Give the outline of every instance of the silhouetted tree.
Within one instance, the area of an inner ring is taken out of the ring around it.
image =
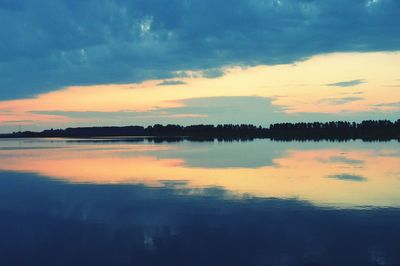
[[[387,120],[367,120],[360,123],[343,121],[319,122],[314,122],[306,123],[302,122],[294,123],[282,123],[272,124],[267,128],[247,124],[235,125],[231,124],[217,125],[195,125],[185,126],[168,124],[164,125],[156,124],[152,126],[145,127],[139,126],[113,127],[84,127],[61,129],[55,129],[45,130],[41,132],[16,132],[9,134],[2,134],[0,137],[65,137],[82,138],[95,137],[152,136],[161,138],[167,138],[171,141],[178,141],[184,138],[188,138],[192,140],[237,139],[269,138],[277,140],[347,140],[352,139],[375,140],[386,140],[395,139],[400,140],[400,118],[394,122]]]

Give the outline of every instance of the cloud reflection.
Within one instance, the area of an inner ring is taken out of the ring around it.
[[[57,149],[50,148],[53,144],[60,146],[60,142],[40,144],[43,148],[21,149],[21,146],[33,146],[28,142],[20,142],[15,150],[11,145],[6,149],[0,150],[0,170],[6,171],[29,172],[74,183],[123,184],[143,184],[147,186],[162,187],[169,181],[185,182],[187,188],[221,187],[235,194],[243,195],[248,194],[261,197],[298,198],[323,205],[358,206],[362,205],[381,206],[400,206],[400,196],[398,192],[400,188],[399,173],[400,158],[385,147],[380,149],[374,143],[366,144],[366,148],[349,149],[347,143],[335,148],[330,145],[318,149],[309,145],[293,148],[284,143],[273,148],[270,141],[256,141],[260,149],[265,149],[264,154],[274,154],[271,165],[266,158],[264,166],[254,166],[238,165],[237,163],[244,154],[221,154],[219,159],[223,161],[226,156],[238,157],[238,161],[230,167],[229,161],[224,165],[208,167],[203,157],[208,153],[203,153],[198,159],[203,161],[195,166],[188,164],[188,160],[196,161],[197,146],[189,142],[165,145],[146,143],[142,144],[122,143],[84,143],[69,144]],[[210,151],[218,147],[229,147],[233,143],[208,143],[200,146]],[[244,149],[253,142],[239,142],[235,144]],[[346,160],[335,160],[345,152]],[[348,182],[348,180],[361,181],[361,179],[366,182]],[[349,163],[359,161],[364,163],[360,164]],[[332,175],[337,178],[325,178]]]
[[[320,208],[304,201],[272,198],[264,199],[252,197],[230,198],[228,192],[219,188],[207,188],[196,194],[191,189],[155,188],[138,185],[71,184],[48,179],[25,173],[0,172],[0,265],[30,265],[37,266],[54,265],[57,261],[65,265],[101,265],[191,265],[195,266],[212,265],[347,265],[396,265],[400,258],[397,246],[400,238],[399,209],[394,208],[345,210],[332,208]]]

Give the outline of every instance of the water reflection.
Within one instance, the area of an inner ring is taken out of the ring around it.
[[[27,140],[0,140],[0,265],[140,265],[231,265],[399,265],[400,261],[400,166],[400,150],[397,143],[366,143],[358,142],[338,143],[322,142],[314,143],[258,141],[248,142],[190,142],[158,143],[143,141],[111,141]]]
[[[216,142],[196,143],[187,141],[161,144],[148,143],[96,141],[86,142],[55,140],[4,140],[0,142],[0,170],[6,171],[27,172],[75,183],[120,184],[143,184],[147,186],[158,187],[165,186],[170,181],[179,182],[179,188],[196,189],[219,187],[237,196],[248,195],[260,197],[295,198],[308,201],[321,206],[350,207],[370,206],[381,207],[400,207],[400,159],[398,143],[370,143],[354,142],[340,143],[320,142],[316,143],[284,142],[276,142],[265,140],[259,140],[248,142]]]
[[[177,190],[172,182],[161,188],[152,188],[141,185],[93,184],[74,184],[48,179],[25,173],[0,172],[0,265],[164,265],[365,265],[399,265],[400,222],[400,210],[392,208],[372,209],[348,209],[320,208],[304,201],[284,199],[268,199],[249,197],[235,198],[228,191],[218,188],[195,190],[184,188]]]

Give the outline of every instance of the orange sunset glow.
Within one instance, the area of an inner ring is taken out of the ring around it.
[[[296,198],[324,205],[353,206],[365,205],[380,206],[397,206],[400,202],[399,188],[400,190],[399,173],[400,158],[391,149],[373,150],[365,149],[348,151],[344,149],[300,150],[288,150],[284,156],[275,158],[272,166],[262,166],[253,168],[235,167],[218,168],[194,167],[186,164],[185,158],[161,158],[156,155],[150,155],[149,152],[174,151],[185,148],[185,146],[167,145],[160,146],[147,144],[117,145],[98,145],[75,145],[64,148],[44,148],[25,151],[15,150],[6,150],[0,151],[0,170],[6,171],[29,172],[52,178],[64,180],[75,183],[118,184],[143,184],[149,186],[161,186],[166,181],[182,181],[187,182],[185,186],[190,189],[198,189],[210,187],[221,187],[236,195],[249,195],[263,197]],[[348,174],[350,180],[345,180]],[[339,177],[344,174],[343,180]]]
[[[400,266],[400,0],[39,0],[0,0],[0,266],[178,266],[308,266],[312,265],[341,266]]]
[[[180,114],[169,114],[168,110],[190,106],[185,101],[189,99],[203,99],[215,97],[259,97],[271,99],[272,105],[282,109],[278,111],[288,117],[298,114],[321,114],[378,112],[382,114],[398,112],[400,107],[392,104],[394,99],[400,98],[399,82],[397,77],[400,72],[400,53],[343,53],[319,56],[292,64],[271,66],[260,66],[245,68],[226,68],[222,76],[210,79],[193,75],[180,79],[182,84],[163,86],[158,85],[164,80],[147,81],[142,83],[67,87],[56,91],[38,95],[32,98],[6,101],[0,101],[0,124],[37,124],[61,126],[74,122],[85,122],[89,124],[95,119],[70,117],[68,112],[110,112],[116,114],[115,119],[118,124],[118,113],[132,113],[132,121],[146,122],[146,116],[152,116],[151,111],[160,110],[160,114],[173,119],[192,118],[192,122],[202,123],[208,114],[189,112]],[[350,87],[333,86],[336,81],[358,79],[360,83]]]

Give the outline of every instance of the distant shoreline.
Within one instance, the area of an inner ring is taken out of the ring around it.
[[[400,140],[400,119],[393,122],[389,120],[366,120],[359,123],[353,122],[339,121],[320,123],[322,122],[300,123],[282,123],[272,124],[268,127],[264,127],[244,124],[238,125],[229,124],[221,125],[193,125],[189,126],[171,125],[156,125],[144,127],[143,126],[99,127],[81,127],[61,129],[50,129],[39,132],[28,131],[5,134],[0,134],[0,138],[110,138],[129,138],[136,137],[140,138],[179,139],[207,140],[218,139],[249,139],[266,138],[274,140],[344,140],[360,139],[368,141],[381,140]]]

